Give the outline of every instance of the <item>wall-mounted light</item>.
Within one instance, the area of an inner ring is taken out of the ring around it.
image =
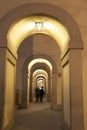
[[[43,22],[35,22],[35,26],[37,30],[38,31],[42,31],[43,27]]]

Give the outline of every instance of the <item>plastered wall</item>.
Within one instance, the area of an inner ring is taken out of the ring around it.
[[[13,114],[14,100],[14,95],[13,97],[14,93],[14,81],[15,77],[14,79],[15,75],[15,67],[8,59],[7,62],[7,68],[6,79],[6,83],[5,98],[5,106],[4,111],[5,109],[4,114],[4,127],[6,127],[9,123],[12,118],[13,118]]]
[[[5,60],[3,64],[5,64],[5,76],[3,77],[4,79],[3,78],[4,85],[3,90],[4,88],[4,94],[3,92],[0,88],[0,92],[4,95],[2,95],[3,101],[3,109],[0,114],[2,113],[2,117],[3,117],[0,121],[2,124],[0,127],[0,130],[2,126],[2,130],[6,129],[10,129],[14,122],[14,116],[15,110],[14,112],[15,108],[15,78],[16,74],[15,76],[16,68],[16,60],[11,53],[7,50],[9,49],[5,48],[4,49],[6,53],[4,54],[7,54],[2,56],[4,60],[5,57]],[[0,80],[1,82],[1,78]]]
[[[63,105],[64,109],[64,116],[63,114],[64,118],[64,122],[66,123],[67,127],[71,128],[70,127],[70,74],[69,73],[70,69],[69,62],[66,64],[65,65],[63,68],[63,97],[64,107]]]

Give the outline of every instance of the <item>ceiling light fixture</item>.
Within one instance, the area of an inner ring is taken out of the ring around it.
[[[42,31],[43,27],[43,22],[35,22],[35,26],[37,30],[38,31]]]

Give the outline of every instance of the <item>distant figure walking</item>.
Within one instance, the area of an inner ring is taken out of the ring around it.
[[[40,102],[42,102],[43,101],[44,91],[42,86],[40,89]]]
[[[35,89],[36,102],[37,103],[38,103],[40,95],[40,90],[37,86]]]

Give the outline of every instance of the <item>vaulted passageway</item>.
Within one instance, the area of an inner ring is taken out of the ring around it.
[[[22,96],[22,103],[21,105],[21,100],[17,105],[21,107],[19,108],[22,108],[17,110],[18,114],[16,117],[15,125],[13,129],[20,129],[18,130],[25,129],[33,129],[31,130],[38,129],[36,130],[43,129],[49,129],[47,128],[53,129],[55,125],[55,130],[61,128],[62,120],[62,108],[61,101],[62,103],[61,94],[61,90],[60,81],[59,81],[57,86],[57,82],[58,72],[62,73],[61,72],[60,55],[60,51],[58,46],[54,40],[50,37],[45,35],[40,34],[36,35],[33,35],[23,41],[19,47],[18,52],[17,77],[17,86],[19,90],[22,88],[19,88],[21,81],[19,75],[21,72],[22,76],[22,85],[23,91],[26,91],[27,87],[29,87],[29,89],[28,103],[27,100],[23,97],[28,95],[25,93],[26,94]],[[35,100],[35,87],[38,85],[43,85],[44,89],[46,87],[45,96],[44,94],[44,99],[43,103],[36,103]],[[41,78],[44,76],[46,82],[45,83],[45,84],[41,81],[38,79]],[[57,98],[57,94],[55,91],[58,91],[59,93],[58,97]],[[46,47],[47,49],[49,46],[49,51],[46,51]],[[60,104],[58,107],[57,103],[58,101],[59,102],[58,104]],[[51,121],[53,125],[52,126],[50,125]],[[53,95],[56,97],[52,98],[52,96]],[[57,73],[57,69],[59,68],[59,70]],[[61,76],[58,78],[61,79]],[[29,51],[30,52],[32,53],[29,54]],[[53,78],[54,76],[54,80],[52,80]],[[54,89],[54,92],[53,91],[52,89]],[[54,75],[57,74],[57,76]],[[27,79],[28,77],[28,80],[25,80]],[[57,122],[58,120],[59,124]],[[31,43],[32,41],[32,45]],[[37,45],[38,43],[38,47]],[[27,52],[28,49],[28,53]],[[54,51],[55,49],[55,53]],[[56,65],[57,63],[57,67]],[[59,88],[59,92],[58,90]],[[58,110],[59,108],[59,112]],[[37,115],[38,113],[38,117]],[[30,125],[29,123],[30,121]]]
[[[19,89],[25,91],[26,91],[25,95],[23,96],[26,97],[27,96],[27,85],[30,89],[30,92],[29,97],[30,95],[30,100],[32,100],[32,94],[35,95],[34,92],[35,94],[34,90],[37,84],[36,83],[36,78],[34,77],[40,76],[45,74],[43,73],[44,70],[47,75],[45,73],[46,84],[45,85],[46,89],[45,89],[47,93],[46,94],[48,100],[52,102],[51,100],[52,94],[52,89],[53,89],[56,91],[58,91],[59,88],[59,95],[60,95],[58,99],[57,98],[56,96],[55,100],[56,98],[55,103],[56,107],[57,107],[56,103],[58,102],[56,101],[59,100],[60,107],[62,108],[61,101],[62,103],[61,94],[61,87],[60,83],[61,77],[62,76],[58,77],[58,73],[61,73],[60,55],[59,47],[57,45],[55,41],[51,38],[45,35],[40,34],[38,35],[34,35],[23,42],[19,48],[18,52],[18,56],[19,60],[18,59],[17,74],[17,89]],[[23,105],[23,101],[24,99],[24,104],[26,104],[26,105],[20,107],[27,107],[28,104],[27,104],[26,99],[22,97],[22,105]],[[32,37],[33,39],[32,45],[30,42],[29,42]],[[31,53],[27,52],[27,48],[28,48],[28,52],[30,48],[30,52],[31,50],[32,47],[32,51]],[[38,72],[36,76],[34,74],[35,70],[36,71]],[[46,48],[49,47],[49,51],[46,51]],[[28,78],[29,82],[29,85],[26,79]],[[46,44],[43,44],[48,41],[50,41]],[[43,70],[41,73],[41,71],[38,71],[39,70]],[[19,87],[22,86],[22,88]],[[59,82],[58,84],[56,83]],[[54,95],[56,94],[55,92]],[[38,43],[38,47],[37,45]],[[55,49],[55,53],[54,51]],[[55,79],[54,77],[55,75]],[[21,55],[22,54],[24,55]],[[22,76],[19,76],[20,75]]]
[[[33,91],[35,87],[36,78],[34,74],[40,68],[43,72],[38,71],[40,73],[36,75],[44,76],[46,81],[47,99],[50,103],[52,109],[57,110],[63,110],[63,118],[62,118],[64,130],[77,130],[77,125],[79,130],[83,130],[83,106],[82,83],[82,63],[81,59],[82,53],[81,55],[82,49],[82,42],[79,30],[76,24],[72,18],[65,12],[61,9],[55,8],[54,6],[42,4],[32,4],[24,6],[26,10],[23,10],[23,6],[14,10],[13,12],[9,13],[4,17],[3,17],[1,23],[0,21],[0,26],[3,26],[3,34],[0,46],[1,48],[1,53],[0,57],[4,65],[2,67],[0,63],[0,69],[2,69],[4,73],[0,75],[2,80],[1,89],[2,93],[0,96],[1,104],[0,113],[3,113],[0,115],[1,125],[1,130],[8,130],[13,126],[15,117],[15,102],[14,104],[15,98],[15,91],[17,91],[17,100],[16,104],[18,108],[26,108],[30,105],[29,101],[33,101],[34,97]],[[32,61],[38,59],[40,60],[32,65],[31,69],[28,68],[28,66]],[[43,6],[45,7],[45,14],[42,9],[37,8]],[[49,66],[47,62],[49,62],[52,67],[52,71]],[[73,34],[72,27],[76,33],[76,35]],[[47,73],[48,77],[43,73],[44,70]],[[8,24],[8,20],[9,16],[11,19]],[[42,62],[42,59],[46,60],[46,62]],[[58,13],[55,17],[56,10]],[[37,23],[40,24],[38,29]],[[12,18],[12,14],[15,14]],[[2,22],[6,20],[6,23]],[[3,59],[1,58],[3,54]],[[63,97],[63,102],[61,101]],[[79,94],[77,95],[78,90]],[[54,9],[52,13],[53,7]],[[9,78],[8,76],[9,73]]]

